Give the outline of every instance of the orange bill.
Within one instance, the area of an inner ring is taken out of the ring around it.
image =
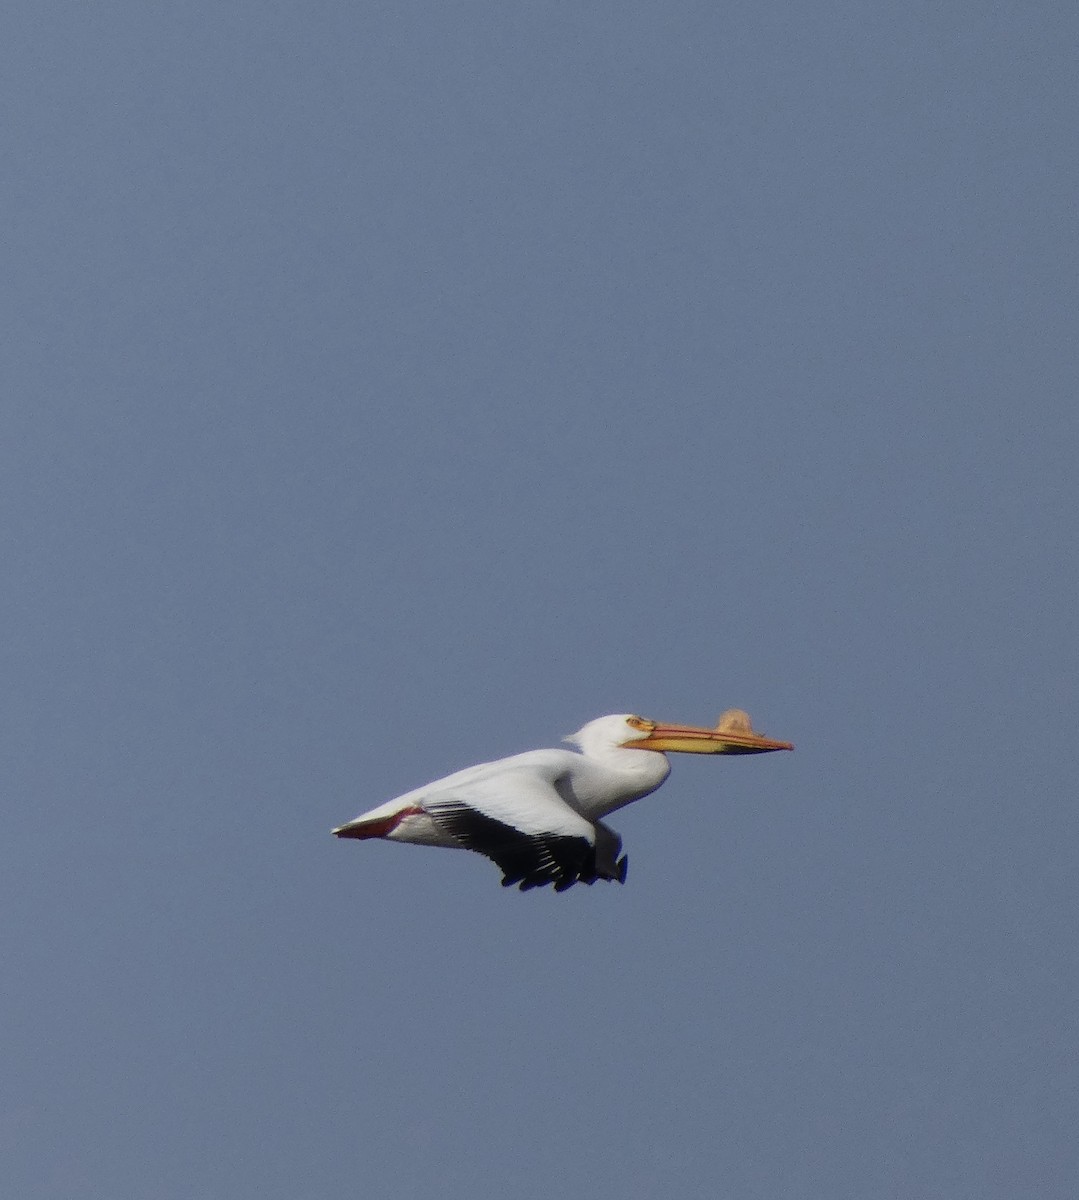
[[[641,731],[644,736],[625,742],[624,747],[649,750],[711,754],[751,754],[794,749],[791,743],[767,738],[751,729],[747,720],[726,721],[722,717],[716,729],[654,722],[635,717],[630,723],[632,727]]]

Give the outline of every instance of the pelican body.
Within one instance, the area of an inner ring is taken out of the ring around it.
[[[502,886],[518,885],[521,890],[551,884],[560,892],[579,882],[590,885],[598,879],[626,881],[627,858],[621,855],[621,838],[602,818],[658,789],[670,772],[667,751],[718,754],[753,754],[794,748],[788,743],[771,740],[753,731],[746,713],[730,709],[713,729],[663,724],[628,714],[599,717],[565,740],[577,749],[541,749],[466,768],[388,801],[331,831],[340,838],[377,839],[474,850],[493,860],[503,872]]]

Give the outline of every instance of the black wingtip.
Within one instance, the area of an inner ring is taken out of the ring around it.
[[[617,877],[619,884],[624,884],[627,876],[628,866],[628,856],[623,856],[616,864],[619,873]]]

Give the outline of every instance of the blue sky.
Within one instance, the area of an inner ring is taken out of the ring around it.
[[[3,40],[4,380],[0,450],[5,834],[0,1149],[7,1192],[27,1200],[245,1200],[576,1195],[973,1200],[1074,1196],[1076,1184],[1077,554],[1075,15],[1064,6],[544,4],[517,11],[488,3],[61,5],[14,3]],[[384,799],[469,763],[548,744],[606,711],[703,724],[735,705],[797,753],[727,761],[680,759],[663,791],[616,817],[632,863],[626,886],[510,895],[479,856],[331,839],[329,828]]]

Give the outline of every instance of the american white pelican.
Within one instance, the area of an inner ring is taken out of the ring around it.
[[[598,879],[625,881],[627,865],[618,834],[601,821],[606,815],[657,790],[671,772],[665,751],[718,754],[748,754],[794,749],[790,743],[771,740],[753,731],[747,713],[728,709],[713,729],[659,723],[632,715],[612,715],[593,720],[567,739],[578,750],[541,749],[467,768],[382,804],[332,831],[337,837],[357,839],[377,838],[478,851],[493,860],[503,872],[502,886],[517,884],[523,890],[552,883],[561,892],[579,881],[590,885]]]

